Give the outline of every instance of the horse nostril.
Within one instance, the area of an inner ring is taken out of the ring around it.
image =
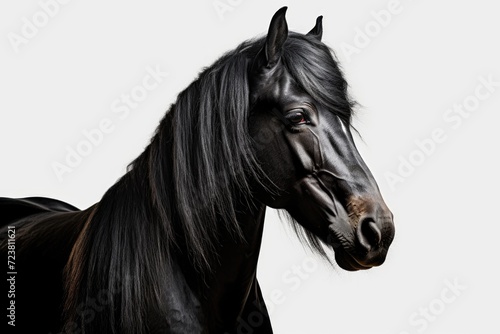
[[[382,239],[382,235],[380,230],[375,221],[371,218],[364,218],[359,224],[357,229],[357,233],[358,239],[361,245],[369,251],[373,248],[378,247]]]

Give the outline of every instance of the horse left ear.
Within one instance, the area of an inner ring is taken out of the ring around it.
[[[308,36],[312,36],[316,38],[319,41],[321,41],[323,32],[322,22],[323,16],[319,16],[316,21],[316,25],[315,26],[312,30],[307,33]]]
[[[264,47],[264,51],[267,64],[265,66],[269,68],[274,66],[279,60],[281,56],[282,48],[288,36],[288,28],[285,16],[288,7],[283,7],[277,11],[272,18],[266,39],[266,42]]]

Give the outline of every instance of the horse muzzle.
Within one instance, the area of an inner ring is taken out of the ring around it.
[[[367,196],[360,196],[350,200],[347,205],[347,221],[336,221],[328,226],[331,234],[329,243],[333,246],[337,263],[344,269],[349,270],[353,270],[368,269],[382,264],[385,260],[389,247],[393,240],[395,232],[392,214],[386,206],[382,199],[373,199]]]

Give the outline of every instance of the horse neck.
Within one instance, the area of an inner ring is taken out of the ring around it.
[[[223,282],[229,283],[238,281],[238,279],[252,279],[255,275],[256,269],[261,243],[263,231],[265,211],[265,206],[261,205],[250,212],[238,214],[238,218],[243,234],[242,240],[229,237],[223,239],[220,249],[218,265],[214,268],[216,276],[213,281],[219,284]]]
[[[250,199],[245,201],[242,196],[234,194],[233,203],[236,213],[236,217],[242,233],[242,238],[240,238],[231,231],[227,231],[227,226],[220,217],[219,222],[215,225],[220,227],[220,233],[221,237],[218,244],[218,249],[213,249],[217,255],[210,271],[213,277],[211,285],[221,285],[216,283],[230,280],[232,275],[236,281],[239,271],[248,273],[247,278],[251,277],[250,272],[255,277],[256,266],[259,253],[262,235],[265,210],[265,205],[255,200]],[[167,152],[170,156],[173,152],[171,137],[161,138],[160,134],[164,133],[171,128],[173,113],[167,115],[160,126],[160,129],[153,140],[151,145],[155,144]],[[187,263],[186,265],[180,264],[185,268],[186,272],[193,273],[199,269],[190,265],[189,254],[188,248],[182,249],[184,245],[181,242],[177,244],[182,248],[175,252],[179,258],[178,261]],[[158,165],[162,162],[156,162],[151,156],[153,150],[149,146],[142,158],[137,159],[137,163],[139,168],[145,169],[148,161],[154,165]],[[168,182],[170,188],[174,182],[170,179],[171,175],[164,175],[161,179]],[[176,212],[171,212],[171,224],[176,217]],[[182,235],[183,231],[172,231],[172,235]],[[151,178],[151,172],[143,170],[139,174],[148,174]],[[167,169],[171,171],[173,169],[169,162],[164,165],[169,165]],[[170,228],[179,228],[179,225],[174,223]],[[167,139],[168,143],[162,142]],[[175,204],[171,204],[173,209]],[[205,280],[207,276],[203,275]]]
[[[221,324],[233,323],[243,310],[256,276],[257,264],[261,245],[266,207],[262,203],[251,208],[245,208],[245,211],[240,211],[238,215],[238,221],[241,227],[243,234],[243,239],[238,240],[226,234],[222,239],[219,250],[218,263],[214,265],[212,273],[206,283],[209,287],[205,287],[204,300],[204,307],[208,312],[212,326],[216,327]]]

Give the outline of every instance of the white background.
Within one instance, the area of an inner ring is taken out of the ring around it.
[[[495,87],[456,129],[442,118],[450,107],[472,100],[481,76],[500,82],[499,8],[491,1],[421,1],[401,0],[395,14],[381,27],[373,13],[388,9],[389,1],[250,1],[246,0],[198,1],[72,1],[60,8],[37,33],[16,49],[8,39],[13,34],[22,35],[23,17],[30,21],[42,10],[38,1],[2,2],[0,8],[0,195],[9,197],[44,196],[58,198],[83,208],[95,203],[124,172],[126,166],[147,144],[158,122],[179,91],[192,81],[200,70],[243,40],[266,32],[272,14],[283,5],[289,5],[287,16],[290,30],[305,32],[312,28],[317,15],[324,15],[324,41],[334,49],[343,67],[353,97],[360,103],[354,123],[364,139],[357,138],[359,149],[377,179],[385,199],[395,216],[397,232],[385,265],[368,271],[349,273],[324,263],[303,249],[291,231],[270,211],[268,215],[259,270],[259,279],[270,305],[275,333],[500,333],[498,320],[500,296],[498,262],[500,163],[498,158],[500,87]],[[105,117],[113,122],[113,129],[72,172],[64,174],[60,183],[51,167],[55,161],[64,163],[68,147],[75,149],[84,138],[82,131],[96,128]],[[169,72],[168,77],[122,120],[111,110],[111,103],[142,83],[147,66]],[[411,174],[392,187],[386,178],[387,172],[397,173],[401,157],[407,160],[412,156],[419,164]],[[442,129],[446,139],[423,158],[415,142],[427,139],[436,128]],[[360,30],[371,33],[365,45],[360,44]],[[231,7],[221,14],[213,5],[220,3]],[[457,293],[448,290],[446,281],[461,287]],[[358,49],[355,55],[344,51],[348,44]],[[427,308],[428,319],[422,315]]]

